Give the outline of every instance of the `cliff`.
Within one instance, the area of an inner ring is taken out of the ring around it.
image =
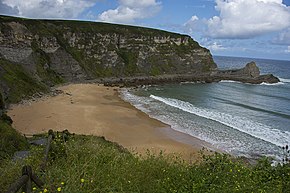
[[[17,101],[21,95],[28,95],[36,91],[43,91],[49,86],[64,82],[70,82],[87,80],[106,77],[156,76],[166,74],[197,74],[209,72],[217,67],[208,49],[202,47],[189,36],[158,30],[146,28],[93,22],[75,21],[37,20],[0,16],[0,82],[3,94],[7,98],[12,101]],[[22,85],[20,87],[14,84]],[[11,93],[15,95],[11,97]]]

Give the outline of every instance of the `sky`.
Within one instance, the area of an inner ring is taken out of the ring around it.
[[[7,15],[31,18],[64,19],[86,20],[91,21],[125,24],[155,28],[189,35],[203,46],[209,49],[213,55],[259,58],[290,60],[290,0],[0,0],[0,14]]]

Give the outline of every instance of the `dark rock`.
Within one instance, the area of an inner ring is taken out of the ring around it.
[[[245,65],[247,66],[245,67],[242,69],[241,69],[243,73],[243,74],[248,75],[251,77],[254,77],[255,78],[260,76],[260,71],[255,62],[251,61],[253,62],[251,62]]]
[[[28,142],[32,145],[34,145],[45,146],[47,143],[47,139],[45,138],[41,139],[38,139],[30,141]]]
[[[12,125],[13,121],[10,116],[9,117],[6,113],[2,113],[2,116],[1,114],[0,119],[10,125]]]
[[[254,83],[259,84],[264,82],[265,83],[271,83],[271,84],[280,82],[280,80],[272,74],[268,74],[264,75],[261,75],[255,79],[256,82]]]
[[[30,154],[30,152],[28,151],[18,151],[16,152],[15,152],[13,157],[13,161],[15,161],[27,158]]]

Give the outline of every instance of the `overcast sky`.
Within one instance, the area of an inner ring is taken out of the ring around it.
[[[290,0],[0,0],[0,14],[11,15],[32,18],[48,18],[75,19],[127,24],[156,28],[190,35],[202,45],[210,49],[213,55],[218,55],[281,59],[290,60]]]

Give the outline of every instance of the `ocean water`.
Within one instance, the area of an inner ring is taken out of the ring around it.
[[[259,85],[246,84],[232,81],[224,81],[217,83],[188,83],[148,86],[139,89],[123,90],[121,94],[124,99],[153,118],[157,119],[172,126],[173,129],[183,132],[203,140],[211,144],[215,147],[234,155],[256,158],[264,155],[273,157],[278,160],[282,158],[282,147],[290,143],[290,61],[268,60],[262,59],[240,58],[216,56],[214,59],[220,69],[231,69],[244,67],[247,62],[255,61],[259,67],[262,74],[268,73],[272,73],[280,78],[281,82],[276,84],[267,84],[263,83]]]

